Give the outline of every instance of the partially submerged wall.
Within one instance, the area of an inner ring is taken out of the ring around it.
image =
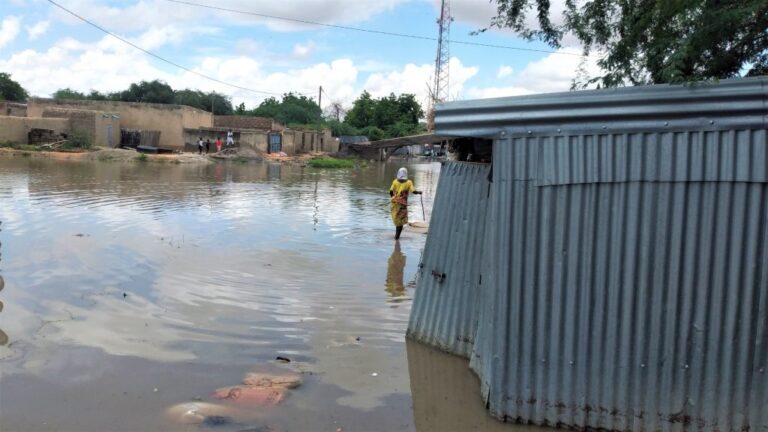
[[[28,103],[28,112],[30,116],[42,116],[44,109],[57,108],[67,108],[111,112],[118,113],[121,127],[130,129],[151,130],[157,130],[161,132],[159,143],[161,147],[181,149],[185,146],[183,128],[213,127],[213,117],[210,113],[187,106],[107,101],[54,100],[50,99],[32,98]]]
[[[57,134],[70,132],[69,119],[59,118],[23,117],[18,117],[0,116],[0,142],[9,142],[23,144],[28,143],[28,134],[31,129],[42,129],[53,130]]]
[[[120,123],[119,114],[88,110],[61,108],[46,108],[42,114],[44,118],[68,118],[71,132],[80,132],[85,134],[91,138],[93,144],[97,146],[110,147],[115,147],[119,145],[120,137]]]

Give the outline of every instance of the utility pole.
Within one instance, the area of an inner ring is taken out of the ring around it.
[[[319,150],[323,151],[322,150],[324,146],[322,135],[322,87],[320,84],[318,94],[318,105],[320,109],[320,115],[318,121],[318,137],[317,142]]]
[[[440,17],[437,21],[438,27],[438,43],[435,64],[434,80],[431,91],[430,100],[430,106],[428,116],[428,128],[431,132],[434,128],[434,111],[435,107],[438,103],[446,101],[449,97],[449,70],[450,54],[449,45],[450,25],[453,20],[450,11],[450,0],[442,0]]]

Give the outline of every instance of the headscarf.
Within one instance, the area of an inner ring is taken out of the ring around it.
[[[397,172],[397,180],[402,180],[404,181],[408,179],[408,173],[406,168],[402,167]]]

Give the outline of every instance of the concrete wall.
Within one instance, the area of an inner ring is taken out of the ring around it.
[[[28,103],[28,116],[41,116],[43,111],[50,108],[64,108],[114,112],[119,115],[121,126],[125,128],[147,130],[157,130],[161,132],[159,146],[180,149],[184,148],[184,128],[213,127],[213,117],[210,113],[190,107],[178,105],[153,104],[109,101],[54,100],[50,99],[32,98]]]
[[[217,137],[221,137],[223,142],[226,143],[227,128],[220,128],[184,129],[184,147],[185,151],[197,151],[197,141],[200,136],[204,139],[210,139],[211,143],[211,151],[215,151],[215,147],[214,143]],[[246,148],[261,152],[267,152],[268,136],[268,131],[233,129],[235,143],[237,147]]]
[[[69,119],[70,131],[80,131],[88,135],[91,139],[94,145],[106,147],[118,147],[120,139],[120,119],[118,113],[112,113],[79,109],[57,108],[47,108],[42,112],[42,117],[47,118],[65,118]]]
[[[290,135],[292,137],[295,153],[322,152],[328,152],[333,153],[338,152],[339,147],[337,141],[332,135],[330,129],[324,129],[320,132],[313,130],[303,130],[287,129],[283,131],[284,143],[286,135]]]
[[[295,142],[295,138],[293,133],[286,133],[285,130],[282,134],[282,151],[288,155],[292,155],[296,154]]]
[[[67,133],[70,129],[70,123],[68,119],[62,118],[17,117],[4,116],[0,116],[0,142],[11,142],[25,144],[28,142],[28,134],[31,129],[46,129],[53,130],[57,133]]]
[[[0,116],[10,116],[27,117],[27,105],[22,103],[11,102],[5,101],[0,101]]]
[[[119,147],[120,143],[120,133],[121,125],[119,115],[111,113],[103,113],[95,117],[95,126],[96,132],[93,144],[106,147]]]

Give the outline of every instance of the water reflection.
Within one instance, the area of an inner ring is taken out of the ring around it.
[[[0,315],[0,328],[14,339],[0,350],[0,430],[34,430],[42,422],[61,425],[60,430],[170,430],[156,424],[167,407],[239,381],[248,368],[285,356],[310,369],[306,384],[269,421],[274,424],[291,423],[301,413],[332,412],[345,430],[412,430],[412,421],[403,340],[410,308],[405,282],[414,276],[425,236],[407,236],[392,246],[388,198],[382,194],[399,166],[376,164],[360,170],[319,170],[290,165],[250,164],[218,164],[202,166],[70,162],[0,158],[0,213],[3,219],[3,274],[9,285],[0,295],[6,307]],[[429,172],[440,170],[439,164],[407,165],[424,192],[428,212],[434,185],[428,185]],[[95,412],[93,400],[110,400],[110,408],[122,407],[128,415],[109,413],[76,418],[74,412]],[[313,430],[310,423],[281,430]],[[39,384],[47,398],[38,398],[32,388]],[[56,402],[65,399],[72,401],[68,407]],[[336,397],[328,399],[328,389],[334,389]]]
[[[533,426],[504,423],[490,416],[483,403],[478,379],[469,368],[467,359],[445,353],[407,338],[406,342],[415,425],[417,432],[476,431],[499,432],[544,432],[548,429]]]
[[[400,240],[394,242],[394,249],[388,260],[388,264],[385,288],[390,297],[388,301],[395,303],[399,303],[406,299],[406,292],[404,284],[404,270],[406,263],[406,257],[401,251]]]

